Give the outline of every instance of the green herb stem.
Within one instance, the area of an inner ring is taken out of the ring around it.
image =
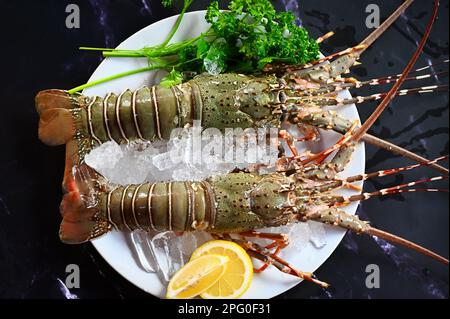
[[[79,50],[88,51],[111,51],[115,49],[108,48],[104,48],[88,47],[79,47]]]
[[[131,58],[141,57],[145,58],[146,56],[146,55],[140,52],[136,51],[131,51],[131,50],[129,51],[103,51],[102,55],[105,57],[133,57]]]
[[[167,38],[162,44],[161,46],[164,47],[168,44],[173,37],[177,31],[187,10],[191,4],[193,0],[186,0],[184,4],[183,8],[178,18],[177,19],[175,24]]]
[[[81,91],[87,88],[92,87],[99,84],[127,76],[131,75],[148,71],[152,71],[158,69],[162,69],[166,66],[156,65],[152,65],[147,67],[134,70],[121,73],[117,74],[94,81],[90,82],[74,88],[68,91],[69,94],[73,94],[77,92]]]

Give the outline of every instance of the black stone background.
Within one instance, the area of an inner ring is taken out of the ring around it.
[[[63,285],[66,264],[78,264],[81,269],[81,288],[69,292],[79,298],[153,298],[128,282],[111,268],[90,244],[75,246],[65,246],[58,240],[59,215],[58,206],[61,199],[61,183],[64,159],[64,147],[52,148],[43,145],[37,138],[37,116],[32,99],[39,90],[49,88],[69,88],[85,82],[101,61],[99,55],[77,51],[80,45],[113,47],[140,29],[154,22],[177,13],[177,9],[163,9],[158,1],[149,0],[33,1],[0,0],[1,65],[0,112],[0,298],[67,298]],[[303,283],[276,298],[449,298],[448,267],[410,251],[378,244],[372,238],[347,234],[338,248],[317,272],[318,277],[334,285],[327,292],[310,283]],[[359,214],[376,226],[415,241],[448,257],[448,194],[416,193],[371,200],[360,205]],[[448,93],[397,98],[372,129],[374,134],[422,155],[431,158],[448,153]],[[333,29],[337,34],[322,45],[322,53],[328,54],[356,44],[370,32],[365,26],[365,8],[370,3],[379,4],[383,18],[390,14],[401,1],[366,0],[362,1],[339,0],[289,1],[275,1],[276,7],[281,10],[287,7],[295,10],[315,38]],[[432,7],[432,0],[415,2],[392,28],[363,55],[361,66],[354,68],[352,75],[365,79],[401,72],[419,42]],[[448,56],[448,0],[443,0],[434,29],[417,66],[444,61]],[[411,162],[369,146],[367,150],[367,171],[402,166]],[[371,190],[439,174],[425,168],[402,175],[366,182],[366,189]],[[70,3],[79,4],[81,11],[81,28],[69,30],[65,27],[65,8]],[[365,285],[365,266],[376,263],[381,268],[381,288],[368,290]],[[362,118],[366,118],[376,105],[369,103],[359,107]],[[207,1],[196,0],[191,10],[205,9]],[[448,78],[442,77],[419,83],[448,83]],[[373,88],[358,91],[362,93],[379,92]],[[448,184],[444,182],[435,185],[448,188]],[[405,87],[420,85],[410,81]]]

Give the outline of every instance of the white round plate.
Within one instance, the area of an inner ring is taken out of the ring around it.
[[[108,263],[119,273],[133,284],[152,295],[164,298],[165,294],[165,288],[156,275],[142,270],[138,265],[123,235],[115,230],[91,242]],[[345,230],[327,226],[326,245],[319,249],[310,244],[303,248],[300,253],[289,255],[285,258],[299,270],[313,272],[326,261],[338,245],[345,234]],[[280,294],[301,282],[295,277],[282,273],[273,267],[269,267],[266,271],[260,274],[256,274],[249,290],[241,298],[270,298]],[[163,42],[172,29],[177,16],[173,16],[155,23],[141,30],[130,37],[117,47],[121,49],[139,49],[145,46],[157,45]],[[108,92],[119,93],[126,89],[137,89],[143,85],[154,85],[159,78],[156,72],[146,72],[111,81],[85,90],[83,94],[103,96]],[[138,69],[148,65],[146,59],[136,58],[107,58],[98,67],[89,80],[93,81],[122,72]],[[205,11],[197,11],[186,14],[178,31],[172,41],[176,42],[197,36],[208,29],[208,24],[204,19]],[[347,168],[340,176],[344,177],[363,173],[365,168],[365,156],[364,145],[360,142]],[[352,120],[359,120],[359,116],[355,105],[348,105],[337,110],[340,115]],[[322,136],[320,148],[329,146],[336,142],[339,137],[336,133],[325,132]],[[355,214],[358,203],[353,203],[344,209],[349,213]],[[350,97],[350,93],[343,91],[343,97]],[[355,194],[344,190],[344,194]],[[320,280],[328,281],[326,276]]]

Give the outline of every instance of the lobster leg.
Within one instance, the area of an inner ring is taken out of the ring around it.
[[[285,130],[281,130],[279,133],[279,138],[285,140],[287,145],[289,148],[294,157],[300,156],[299,155],[294,142],[297,141],[289,132]]]
[[[265,246],[264,248],[269,250],[275,248],[275,252],[273,252],[273,255],[278,255],[281,251],[283,249],[289,244],[289,239],[286,234],[276,233],[264,233],[257,231],[247,231],[249,232],[244,232],[237,234],[246,238],[252,237],[254,238],[258,238],[272,240],[270,244]],[[267,269],[270,264],[265,262],[261,267],[253,270],[256,272],[262,272]]]
[[[340,140],[330,147],[316,154],[308,154],[307,158],[300,161],[300,165],[305,165],[310,162],[315,161],[319,164],[321,162],[333,152],[339,149],[348,142],[350,138],[352,133],[357,125],[356,121],[349,130]],[[295,160],[300,160],[301,156],[298,151],[294,143],[296,141],[301,141],[306,140],[302,138],[298,139],[293,137],[288,131],[282,130],[280,133],[280,138],[285,140],[290,150],[294,157],[288,158],[281,158],[278,163],[289,162]]]
[[[305,160],[300,161],[300,156],[288,157],[283,157],[278,160],[278,167],[277,171],[280,172],[284,171],[288,174],[297,172],[298,167],[303,167],[304,176],[321,180],[334,178],[335,175],[343,170],[350,160],[355,148],[355,142],[348,143],[352,133],[356,127],[357,122],[355,122],[347,133],[336,143],[329,148],[317,154],[308,154],[308,156]],[[331,161],[320,165],[317,165],[320,163],[333,152],[337,150],[337,152]],[[350,183],[345,183],[344,185],[359,191],[359,187],[351,185]],[[291,144],[293,154],[298,154],[295,144]],[[307,164],[314,161],[318,164]]]
[[[301,271],[296,269],[289,263],[277,255],[271,252],[267,249],[253,242],[237,239],[230,239],[237,243],[246,250],[249,255],[254,258],[260,260],[266,264],[275,266],[278,269],[283,272],[317,284],[326,289],[329,285],[326,283],[315,278],[315,276],[311,273]]]
[[[309,179],[318,180],[334,180],[337,173],[343,171],[350,160],[355,148],[354,143],[349,143],[347,144],[343,144],[335,155],[332,160],[319,165],[315,164],[307,167],[303,170],[298,172],[299,177],[305,177]],[[349,185],[348,187],[353,189],[360,190],[359,187],[354,186],[350,186],[350,183],[346,183],[342,182],[342,185]],[[323,190],[327,190],[326,186]]]
[[[247,240],[234,238],[227,234],[214,234],[214,237],[221,238],[232,241],[238,244],[245,249],[248,254],[252,257],[263,262],[265,264],[259,269],[265,270],[268,266],[272,265],[278,269],[283,272],[314,283],[317,284],[323,288],[328,288],[329,284],[325,282],[318,280],[312,273],[300,271],[295,268],[285,260],[278,256],[279,251],[277,250],[274,254],[269,250],[270,248],[260,246],[256,243]],[[270,234],[276,237],[276,236],[280,234]]]
[[[336,143],[334,145],[323,151],[313,155],[300,163],[304,165],[312,161],[316,161],[316,163],[320,163],[333,152],[340,149],[349,142],[355,129],[357,126],[358,122],[354,122],[346,134]]]
[[[248,231],[246,232],[242,232],[237,235],[239,235],[245,237],[249,237],[265,239],[273,240],[275,242],[279,243],[280,246],[285,247],[289,244],[289,240],[287,236],[288,235],[276,233],[267,233],[256,231]]]

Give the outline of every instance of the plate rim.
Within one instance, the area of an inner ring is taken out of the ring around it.
[[[97,239],[89,241],[100,255],[112,269],[129,282],[139,289],[160,299],[165,299],[146,288],[146,285],[139,285],[139,283],[131,279],[131,276],[127,276],[127,273],[120,270],[116,263],[111,262],[109,258],[107,258],[104,250],[102,250],[102,245],[101,240]],[[137,36],[148,28],[157,28],[159,24],[167,23],[170,19],[175,21],[179,14],[177,14],[157,21],[142,28],[129,36],[119,44],[116,48],[120,48],[132,37]],[[338,235],[338,239],[335,246],[331,249],[329,255],[313,270],[316,271],[330,258],[342,241],[347,232],[345,229],[341,229],[342,233]],[[304,280],[299,280],[299,281],[286,284],[286,289],[278,293],[272,295],[270,298],[274,298],[284,293],[300,284]],[[361,159],[363,172],[365,171],[366,161],[365,143],[361,142],[358,147],[361,148],[360,152],[362,157]],[[203,19],[206,12],[206,10],[189,11],[185,14],[185,18],[191,16],[195,16],[201,14]],[[90,82],[99,68],[108,60],[108,58],[104,58],[92,73],[87,82]],[[357,201],[355,207],[353,214],[356,214],[360,201]],[[353,104],[352,106],[354,107],[359,121],[360,117],[357,107]],[[256,297],[243,295],[244,298],[260,298]],[[107,238],[108,234],[106,234],[100,238]],[[150,275],[155,275],[157,280],[161,280],[153,273]],[[346,91],[349,95],[351,93],[347,90]],[[326,245],[331,245],[328,241]],[[134,59],[140,59],[139,57]]]

